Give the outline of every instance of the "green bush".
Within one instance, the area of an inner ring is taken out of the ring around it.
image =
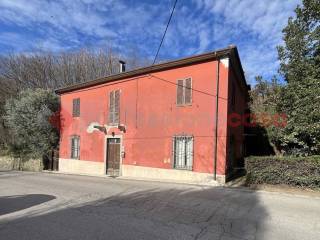
[[[271,156],[265,157],[250,157],[246,158],[247,184],[273,184],[271,185],[283,184],[300,187],[309,188],[314,188],[320,189],[320,157],[318,154],[317,156],[301,157],[275,157]]]
[[[59,107],[59,98],[52,91],[41,89],[26,89],[28,90],[21,91],[15,98],[7,99],[5,107],[5,115],[6,125],[10,133],[11,139],[8,139],[9,151],[13,154],[25,158],[40,158],[49,154],[51,150],[57,147],[59,139],[59,132],[57,128],[57,119]]]

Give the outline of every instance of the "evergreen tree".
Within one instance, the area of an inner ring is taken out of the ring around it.
[[[7,101],[5,107],[6,113],[5,117],[7,126],[11,137],[10,146],[11,151],[15,154],[22,155],[28,155],[34,157],[42,157],[46,155],[58,145],[59,135],[53,119],[59,108],[59,98],[55,94],[48,90],[38,89],[32,90],[28,89],[21,92],[16,98],[12,98]]]
[[[281,145],[283,150],[288,153],[303,155],[320,153],[320,0],[304,0],[302,6],[298,6],[295,11],[296,15],[294,18],[289,18],[288,24],[283,30],[283,34],[284,46],[279,46],[278,51],[280,62],[280,72],[283,76],[287,84],[282,89],[280,95],[280,100],[277,107],[278,111],[286,113],[288,117],[287,126],[281,130]]]

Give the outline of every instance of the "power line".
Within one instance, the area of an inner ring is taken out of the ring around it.
[[[135,77],[123,80],[120,80],[112,82],[107,82],[97,86],[91,87],[88,88],[90,89],[79,89],[74,91],[77,92],[84,92],[96,89],[104,88],[104,87],[117,84],[120,83],[132,81],[144,78],[148,78],[147,77],[162,81],[171,85],[179,86],[181,86],[176,83],[166,79],[158,77],[152,74],[144,74],[146,75],[142,75]],[[188,88],[195,92],[212,97],[216,97],[216,94],[208,93],[210,92],[202,91],[191,87],[189,88]],[[228,101],[228,98],[218,96],[218,98],[223,100]],[[182,86],[185,88],[187,88],[188,87]]]
[[[207,92],[195,89],[195,88],[183,86],[181,87],[186,88],[193,90],[192,91],[200,93],[206,95],[213,97],[216,97],[217,95],[209,93],[210,92]],[[173,85],[180,86],[179,84],[172,82],[163,78],[158,77],[152,74],[149,74],[150,77],[155,78],[162,81]],[[226,98],[218,96],[219,99],[228,100],[228,98]]]
[[[166,34],[168,28],[172,17],[176,6],[178,0],[175,0],[173,8],[171,12],[171,14],[168,21],[165,31],[163,35],[159,46],[153,62],[152,65],[154,65],[158,56],[160,50]]]

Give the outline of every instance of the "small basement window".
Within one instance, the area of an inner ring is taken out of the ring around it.
[[[188,136],[182,135],[184,136],[174,136],[173,139],[173,148],[174,166],[172,166],[176,169],[181,169],[192,170],[193,166],[193,136]]]
[[[74,159],[79,159],[80,155],[80,137],[78,136],[72,136],[71,139],[71,158]]]

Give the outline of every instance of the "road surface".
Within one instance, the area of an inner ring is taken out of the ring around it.
[[[215,187],[204,187],[189,185],[92,177],[44,173],[12,172],[0,172],[0,239],[6,240],[41,239],[49,240],[54,239],[128,239],[133,240],[154,239],[219,239],[223,240],[246,239],[300,239],[320,239],[320,198],[265,192],[258,192],[242,189]]]

